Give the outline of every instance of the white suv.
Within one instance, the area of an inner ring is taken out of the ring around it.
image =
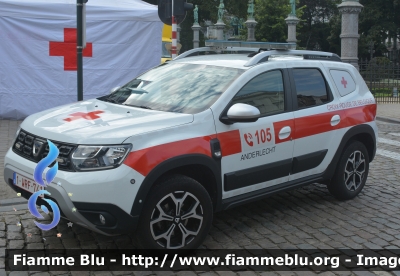
[[[366,181],[370,163],[375,156],[377,135],[375,100],[356,68],[340,61],[338,56],[330,53],[289,50],[264,51],[257,49],[229,48],[229,55],[214,45],[184,53],[173,61],[159,66],[141,75],[107,96],[59,107],[32,115],[24,120],[13,146],[7,153],[5,160],[5,181],[14,189],[28,198],[35,191],[32,185],[28,185],[37,164],[48,152],[47,139],[56,144],[60,152],[57,159],[59,171],[54,180],[46,188],[51,195],[45,196],[58,204],[62,216],[73,222],[105,235],[132,233],[137,239],[137,246],[142,248],[192,249],[200,245],[210,229],[214,212],[220,211],[311,183],[325,183],[332,194],[339,199],[351,199],[360,193]],[[45,202],[39,199],[38,204]]]

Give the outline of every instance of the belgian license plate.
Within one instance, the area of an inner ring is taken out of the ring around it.
[[[13,182],[16,186],[25,190],[33,194],[34,193],[41,190],[44,190],[44,187],[36,183],[35,182],[34,180],[27,178],[21,175],[14,172],[13,178]],[[43,197],[43,195],[40,196]]]

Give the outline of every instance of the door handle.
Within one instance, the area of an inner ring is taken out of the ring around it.
[[[291,133],[291,128],[289,126],[285,126],[287,127],[284,127],[280,130],[279,135],[279,139],[281,140],[285,139],[289,137]]]
[[[331,119],[331,126],[335,126],[339,124],[341,120],[340,116],[338,115],[334,115]]]

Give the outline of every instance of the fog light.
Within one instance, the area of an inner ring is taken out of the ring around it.
[[[23,144],[19,142],[18,141],[15,145],[15,148],[21,151],[23,146]]]
[[[104,226],[106,224],[106,220],[104,216],[101,214],[99,216],[100,221]]]

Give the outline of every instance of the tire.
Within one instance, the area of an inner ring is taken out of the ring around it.
[[[369,156],[366,148],[363,143],[356,141],[352,141],[345,149],[338,164],[334,177],[328,187],[329,192],[336,198],[340,200],[346,200],[354,198],[360,193],[364,186],[369,172]]]
[[[174,249],[193,250],[198,248],[202,243],[206,237],[210,229],[213,218],[213,205],[209,195],[205,188],[195,180],[186,176],[180,175],[172,175],[152,188],[146,201],[140,218],[138,228],[134,239],[136,244],[139,249]],[[177,208],[181,208],[177,216]]]

